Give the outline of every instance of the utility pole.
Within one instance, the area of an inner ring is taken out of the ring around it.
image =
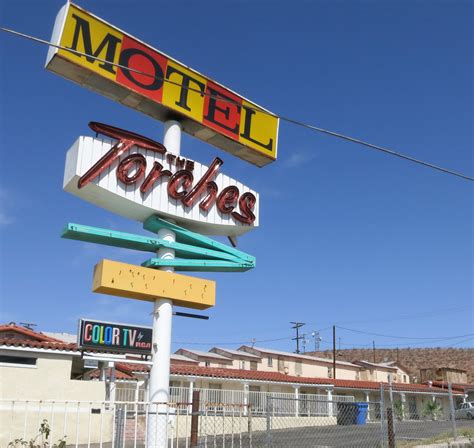
[[[336,327],[337,326],[333,325],[333,379],[336,379]]]
[[[322,341],[322,337],[321,339],[320,335],[319,331],[313,331],[311,334],[314,339],[315,348],[315,352],[319,352],[320,348],[320,342]]]
[[[305,325],[305,323],[299,322],[289,322],[294,326],[291,328],[296,330],[296,337],[294,338],[292,338],[292,340],[296,340],[296,353],[298,354],[300,353],[299,346],[299,341],[300,339],[304,339],[304,336],[299,336],[299,328],[300,328]]]
[[[376,354],[375,341],[373,341],[373,362],[375,365],[376,361]]]

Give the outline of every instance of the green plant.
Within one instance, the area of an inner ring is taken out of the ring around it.
[[[402,401],[400,400],[395,400],[393,403],[393,411],[396,418],[401,421],[402,419],[403,421],[404,413],[404,406]]]
[[[66,448],[66,436],[58,440],[56,444],[51,445],[49,441],[48,441],[51,431],[47,418],[42,420],[40,427],[36,436],[28,441],[23,439],[24,438],[15,439],[8,444],[8,448],[19,448],[23,447],[28,448]]]
[[[434,400],[428,400],[424,405],[422,411],[422,416],[427,418],[431,418],[433,420],[437,420],[441,415],[443,410],[441,405],[437,402]]]

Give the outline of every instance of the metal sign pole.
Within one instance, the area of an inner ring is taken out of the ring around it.
[[[151,405],[151,411],[157,413],[148,421],[147,432],[147,448],[166,448],[168,440],[167,430],[168,426],[169,379],[170,373],[171,338],[173,309],[171,300],[167,299],[157,298],[154,303],[153,316],[153,334],[152,363],[149,382],[149,401],[159,405]],[[180,122],[171,120],[164,123],[164,144],[168,151],[176,155],[180,154],[181,133],[182,129]],[[158,238],[171,242],[175,242],[176,238],[175,232],[168,229],[163,228],[158,231]],[[174,249],[160,247],[157,254],[160,259],[174,259]],[[174,267],[160,267],[161,271],[174,272]]]

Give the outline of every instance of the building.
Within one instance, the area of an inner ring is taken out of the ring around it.
[[[67,343],[60,340],[13,324],[0,326],[0,367],[1,385],[0,398],[31,399],[81,400],[102,401],[106,399],[106,392],[104,386],[98,383],[87,382],[83,381],[83,376],[87,374],[88,367],[81,358],[81,354],[77,349],[75,343]]]
[[[374,381],[402,383],[410,383],[409,372],[405,369],[393,362],[379,363],[375,363],[367,361],[354,361],[355,364],[361,367],[360,378],[361,380]]]
[[[258,347],[242,346],[235,350],[213,347],[209,353],[181,348],[171,358],[171,375],[170,402],[182,406],[191,403],[194,390],[200,390],[201,403],[214,403],[214,412],[228,405],[238,405],[244,413],[251,412],[257,416],[266,413],[270,402],[274,412],[293,417],[319,416],[324,424],[335,424],[338,402],[369,402],[369,419],[379,419],[381,396],[387,404],[391,400],[401,402],[402,419],[419,419],[427,401],[437,400],[446,412],[449,408],[448,399],[449,393],[445,383],[411,384],[400,381],[386,381],[389,375],[399,375],[399,368],[391,365],[371,365],[365,361],[351,363],[336,361],[336,379],[333,375],[331,360]],[[6,405],[0,413],[0,418],[8,418],[20,428],[24,412],[33,412],[39,415],[44,411],[47,418],[56,412],[62,412],[62,417],[69,428],[76,424],[91,428],[90,433],[91,440],[99,440],[95,429],[102,425],[102,430],[113,425],[114,417],[110,403],[120,403],[133,409],[147,401],[150,360],[111,353],[85,352],[78,350],[75,343],[63,341],[53,336],[10,324],[0,326],[0,372],[1,382],[0,397]],[[468,392],[474,390],[472,385],[453,385],[452,390],[458,401],[465,400]],[[377,372],[377,381],[362,377],[371,369]],[[36,429],[37,417],[29,422],[28,431],[33,433]],[[17,413],[18,421],[6,414],[11,409]],[[77,443],[86,443],[81,434]],[[83,404],[87,409],[79,412]],[[0,447],[7,441],[1,439]]]
[[[277,372],[293,376],[297,376],[325,378],[334,378],[332,359],[320,358],[308,355],[292,353],[270,349],[243,345],[237,350],[259,357],[262,361],[260,365],[262,371],[271,372]],[[359,379],[359,375],[360,367],[352,363],[343,361],[336,361],[336,378],[354,380]]]
[[[434,368],[426,368],[420,369],[420,382],[435,381],[442,382],[461,383],[467,383],[467,372],[466,370],[449,367],[436,367]]]
[[[222,368],[227,367],[232,368],[233,364],[232,360],[229,357],[220,355],[220,354],[212,352],[207,352],[195,350],[187,349],[178,349],[175,354],[182,357],[182,359],[189,359],[197,362],[199,366],[212,367],[220,367]]]
[[[237,369],[246,370],[262,370],[262,357],[240,350],[234,350],[225,348],[214,347],[209,351],[232,359],[232,367]]]

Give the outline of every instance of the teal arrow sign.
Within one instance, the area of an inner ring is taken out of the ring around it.
[[[255,267],[255,257],[204,236],[200,235],[158,218],[154,217],[144,222],[144,229],[156,232],[161,228],[167,228],[173,230],[176,234],[177,242],[171,242],[154,237],[133,234],[78,224],[69,223],[63,231],[61,236],[64,238],[154,253],[161,247],[173,249],[177,258],[172,260],[152,258],[144,262],[142,266],[151,267],[173,266],[177,271],[209,271],[220,272],[245,271]]]

